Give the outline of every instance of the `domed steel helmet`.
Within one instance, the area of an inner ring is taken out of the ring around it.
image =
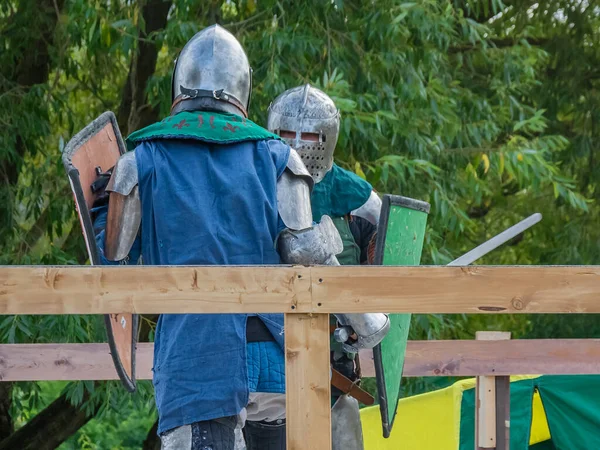
[[[172,102],[171,115],[181,111],[202,110],[214,110],[227,112],[247,117],[252,87],[252,71],[247,56],[238,40],[229,32],[219,25],[213,25],[199,32],[187,42],[175,63],[172,79]]]
[[[333,165],[333,155],[339,134],[340,122],[340,114],[331,98],[318,89],[307,84],[286,91],[276,98],[270,106],[267,126],[270,131],[279,135],[292,147],[298,152],[311,175],[316,183],[320,182]]]

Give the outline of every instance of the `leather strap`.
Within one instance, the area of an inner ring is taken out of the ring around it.
[[[366,391],[360,388],[357,384],[353,382],[338,371],[332,368],[332,375],[331,384],[338,389],[343,392],[350,395],[359,401],[366,405],[370,405],[374,404],[374,397],[372,396]]]
[[[234,96],[226,93],[223,89],[218,90],[188,89],[180,86],[180,90],[182,93],[176,97],[171,107],[171,112],[181,101],[191,100],[199,98],[211,98],[229,103],[237,107],[244,115],[247,119],[248,115],[245,106]]]

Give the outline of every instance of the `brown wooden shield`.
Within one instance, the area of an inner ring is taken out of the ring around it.
[[[97,178],[98,170],[105,172],[113,167],[119,158],[126,150],[114,114],[110,111],[104,113],[73,137],[63,150],[63,163],[70,182],[87,249],[92,266],[101,264],[95,241],[95,236],[90,211],[96,196],[92,191],[91,185]],[[138,316],[131,314],[110,314],[105,316],[105,322],[109,346],[116,370],[123,384],[128,391],[132,392],[136,391],[135,368],[135,350],[137,341],[138,323]]]

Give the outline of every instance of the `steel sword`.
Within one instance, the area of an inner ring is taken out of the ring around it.
[[[542,220],[542,216],[540,213],[536,213],[509,228],[485,242],[446,265],[449,266],[465,266],[469,265],[492,251]]]

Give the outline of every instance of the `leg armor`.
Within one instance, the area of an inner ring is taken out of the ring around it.
[[[286,450],[286,421],[283,419],[272,422],[268,422],[264,421],[258,422],[247,421],[243,430],[246,446],[246,450]]]
[[[277,194],[279,215],[287,228],[279,235],[277,246],[282,262],[286,264],[309,265],[340,265],[335,256],[343,250],[342,239],[329,216],[323,216],[319,224],[313,226],[310,202],[310,194],[313,184],[312,178],[295,150],[292,149],[286,169],[277,184]],[[346,351],[355,353],[361,348],[374,348],[389,331],[389,320],[386,314],[372,313],[367,314],[336,314],[338,321],[344,326],[336,331],[336,340],[345,343]]]
[[[198,422],[173,429],[161,434],[161,450],[203,450],[207,449],[216,450],[234,450],[235,446],[235,428],[237,424],[237,416],[232,416],[206,421]]]
[[[357,400],[347,395],[342,395],[336,402],[333,407],[331,412],[332,430],[332,450],[363,450],[364,448],[361,422],[360,419],[359,404]]]

